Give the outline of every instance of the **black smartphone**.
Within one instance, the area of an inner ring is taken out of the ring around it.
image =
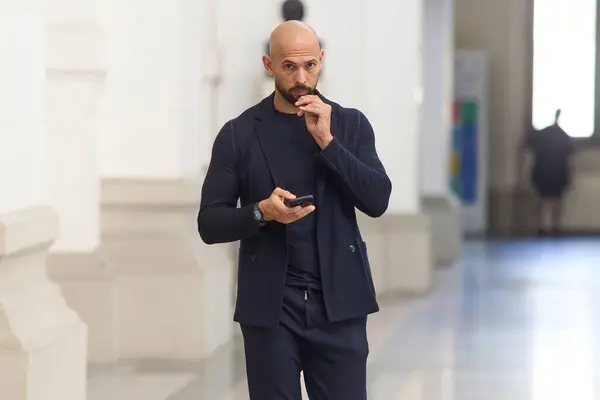
[[[313,205],[314,199],[313,200],[313,195],[308,195],[306,196],[298,197],[294,199],[290,200],[288,199],[284,199],[284,204],[288,207],[294,207],[299,206],[304,207],[308,206]]]

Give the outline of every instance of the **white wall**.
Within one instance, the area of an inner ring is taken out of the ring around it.
[[[421,117],[420,144],[419,150],[420,158],[419,170],[420,174],[419,182],[421,195],[428,196],[446,196],[449,192],[449,159],[451,139],[451,113],[453,97],[452,89],[453,79],[453,54],[454,50],[453,19],[453,0],[424,0],[424,24],[423,29],[424,41],[423,62],[424,74],[424,99]]]
[[[0,80],[0,180],[2,187],[0,198],[0,213],[41,205],[43,200],[43,179],[45,143],[44,124],[45,47],[44,34],[44,19],[41,6],[32,4],[25,5],[17,1],[0,2]]]
[[[344,3],[344,17],[339,19],[340,6],[337,2],[325,2],[317,0],[305,0],[307,9],[306,22],[314,27],[324,46],[325,52],[323,75],[323,80],[327,82],[324,95],[346,107],[352,107],[361,108],[364,104],[365,89],[364,80],[366,63],[359,57],[365,50],[364,32],[366,27],[364,17],[365,6],[363,0],[349,0]]]
[[[215,136],[226,121],[237,116],[262,98],[261,85],[265,78],[261,58],[271,31],[280,21],[280,0],[243,1],[239,0],[206,0],[200,4],[187,0],[164,3],[155,0],[141,7],[135,6],[139,0],[105,1],[104,15],[109,29],[108,72],[101,140],[101,172],[103,177],[153,178],[179,178],[200,169],[206,162]],[[400,5],[382,1],[348,0],[344,5],[345,18],[340,18],[338,5],[307,0],[307,22],[314,26],[326,47],[326,96],[347,107],[357,107],[367,114],[376,131],[377,148],[395,184],[390,209],[397,212],[415,212],[418,208],[418,138],[421,85],[421,15],[420,0]],[[127,14],[126,10],[136,10],[137,15]],[[210,90],[213,83],[219,83],[216,90]]]
[[[257,103],[262,97],[260,85],[264,76],[264,69],[261,59],[265,52],[265,46],[272,30],[280,21],[279,13],[281,2],[277,0],[260,0],[254,1],[232,0],[218,0],[217,5],[217,35],[219,44],[220,80],[218,95],[217,123],[218,129],[228,120],[236,117],[247,108]]]
[[[166,2],[155,0],[114,0],[101,3],[102,22],[107,31],[107,66],[108,70],[101,128],[101,176],[106,177],[168,179],[178,179],[191,171],[198,170],[200,163],[197,154],[192,158],[186,156],[187,152],[199,152],[200,130],[205,116],[201,100],[202,56],[206,54],[202,40],[206,3],[201,1],[179,0]]]
[[[182,176],[192,178],[204,175],[204,169],[207,163],[212,145],[212,140],[205,133],[216,130],[216,101],[213,90],[218,78],[219,70],[217,54],[218,47],[216,25],[217,6],[214,2],[207,0],[187,0],[182,3],[183,18],[181,23],[183,27],[183,34],[182,75],[180,83],[181,119],[181,140],[180,145]]]
[[[177,1],[164,2],[155,0],[119,0],[115,10],[122,9],[135,10],[131,18],[112,25],[108,39],[107,63],[108,73],[105,94],[105,119],[102,127],[101,170],[104,176],[153,176],[157,178],[178,176],[181,172],[179,160],[179,138],[180,122],[178,115],[180,105],[178,92],[182,66],[181,57],[182,36],[177,26],[181,17],[178,12]]]
[[[75,5],[71,0],[49,0],[46,21],[46,114],[47,166],[45,170],[47,190],[46,202],[58,213],[60,222],[60,235],[51,250],[59,252],[93,252],[99,243],[99,217],[98,142],[98,120],[97,115],[105,77],[103,58],[103,34],[99,27],[96,12],[96,0],[78,0]]]
[[[418,137],[420,122],[420,109],[422,105],[422,9],[421,0],[414,0],[399,2],[390,2],[386,0],[370,0],[365,2],[364,17],[364,31],[365,51],[350,57],[357,62],[365,62],[363,79],[364,101],[362,108],[370,119],[376,133],[378,151],[393,183],[393,190],[390,202],[389,212],[412,213],[419,211],[418,176]]]

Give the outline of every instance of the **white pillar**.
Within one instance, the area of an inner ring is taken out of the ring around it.
[[[363,72],[363,110],[372,123],[376,137],[376,147],[391,179],[393,187],[388,211],[383,221],[363,222],[365,226],[379,225],[378,229],[369,228],[370,238],[370,255],[374,278],[379,292],[400,291],[420,293],[428,290],[431,284],[431,250],[429,222],[421,211],[419,195],[419,150],[420,120],[423,92],[423,70],[422,53],[423,49],[422,0],[410,0],[399,2],[388,2],[384,0],[364,1],[361,15],[365,22],[362,29],[365,66]]]
[[[343,7],[344,17],[337,19],[331,17],[340,13],[340,3],[315,0],[302,0],[305,5],[306,22],[316,30],[319,38],[323,42],[325,51],[323,75],[320,79],[319,86],[324,96],[346,107],[355,107],[364,110],[365,104],[364,100],[365,92],[364,72],[367,65],[361,58],[365,47],[365,33],[368,23],[365,19],[364,10],[365,4],[364,0],[346,0]],[[349,57],[356,57],[356,62],[349,62]]]
[[[60,238],[53,247],[49,259],[50,277],[59,283],[68,302],[79,314],[89,328],[89,360],[95,362],[116,360],[117,346],[114,335],[116,290],[112,274],[97,252],[100,240],[99,183],[98,166],[98,114],[105,76],[104,53],[104,36],[99,25],[96,0],[80,0],[75,7],[69,0],[49,0],[47,7],[46,32],[48,37],[46,64],[46,94],[48,153],[47,181],[48,189],[47,202],[57,211],[60,221]]]
[[[207,39],[216,36],[209,28],[214,25],[215,2],[194,0],[116,0],[103,2],[102,12],[108,32],[106,90],[102,108],[101,140],[102,212],[102,252],[114,270],[120,283],[118,336],[121,358],[193,359],[205,357],[232,337],[233,264],[228,247],[209,248],[201,243],[196,226],[201,181],[217,128],[213,120],[218,99],[209,96],[217,71],[216,46]],[[227,60],[232,66],[240,60]]]
[[[420,152],[420,194],[427,196],[446,196],[449,191],[449,160],[452,122],[454,41],[453,40],[453,0],[424,0],[423,28],[424,40],[423,62],[424,72],[424,96],[421,117]]]
[[[410,0],[402,2],[387,2],[383,0],[366,1],[364,18],[367,26],[363,31],[366,63],[363,76],[365,100],[363,108],[370,120],[376,133],[377,149],[393,183],[393,190],[389,207],[389,213],[415,214],[420,211],[418,184],[420,116],[423,92],[422,61],[421,57],[423,45],[422,34],[422,0]],[[382,64],[382,56],[386,60]]]
[[[86,396],[86,327],[75,312],[66,305],[58,287],[48,279],[45,263],[49,245],[57,238],[58,228],[56,215],[47,207],[43,207],[46,160],[44,119],[45,57],[44,8],[40,2],[28,2],[8,1],[0,4],[0,100],[0,181],[3,185],[0,200],[0,398],[14,400],[84,400]]]
[[[459,205],[450,192],[450,155],[452,120],[454,43],[453,0],[424,0],[423,23],[424,46],[423,57],[424,79],[424,91],[423,106],[421,110],[421,127],[419,136],[420,168],[419,184],[421,200],[424,212],[429,216],[432,226],[432,241],[435,260],[438,265],[449,265],[458,258],[462,240],[460,225]]]
[[[47,38],[47,69],[46,102],[48,133],[48,202],[58,212],[61,223],[61,236],[51,250],[58,253],[68,252],[87,253],[95,251],[99,243],[99,190],[97,144],[98,106],[104,82],[105,72],[103,62],[103,35],[99,28],[95,13],[96,0],[81,0],[75,8],[69,0],[48,0],[48,13],[46,26]]]
[[[211,142],[202,135],[210,121],[211,100],[203,96],[215,75],[216,51],[205,38],[212,5],[207,1],[178,0],[167,2],[155,0],[114,0],[101,3],[104,22],[108,32],[107,57],[108,74],[102,108],[100,151],[100,172],[103,179],[160,179],[165,180],[198,179],[210,152]]]
[[[268,40],[272,31],[281,20],[280,13],[282,0],[262,0],[250,1],[228,0],[217,0],[217,37],[219,42],[221,59],[220,70],[221,75],[218,96],[218,130],[230,119],[237,117],[241,112],[257,103],[265,95],[264,77],[265,71],[261,59],[265,51],[265,44]],[[250,15],[252,23],[248,23]],[[216,131],[211,138],[216,137]]]

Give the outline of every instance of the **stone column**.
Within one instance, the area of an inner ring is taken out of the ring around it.
[[[110,362],[117,360],[117,339],[114,334],[116,305],[116,290],[112,273],[97,251],[100,237],[99,184],[97,148],[98,138],[98,109],[105,78],[103,34],[99,26],[95,0],[80,0],[75,8],[68,0],[49,0],[46,22],[47,47],[46,68],[46,94],[48,165],[47,170],[48,202],[58,214],[61,228],[60,237],[51,249],[49,260],[49,272],[52,279],[59,283],[68,302],[79,314],[89,327],[89,360],[96,362]]]
[[[44,125],[45,47],[44,16],[42,2],[7,1],[0,4],[0,45],[2,61],[0,65],[0,179],[2,191],[0,198],[0,398],[14,400],[84,400],[86,396],[86,351],[87,329],[75,312],[68,307],[59,289],[48,277],[46,269],[46,258],[49,246],[58,238],[58,221],[55,213],[43,205],[46,161],[46,142]]]
[[[362,108],[372,124],[376,135],[376,146],[393,184],[393,189],[388,211],[381,220],[361,218],[361,226],[368,241],[369,254],[375,283],[379,293],[393,292],[420,293],[429,290],[432,270],[430,227],[428,219],[422,212],[419,197],[419,140],[423,90],[423,70],[422,53],[423,49],[422,0],[412,0],[400,2],[388,2],[384,0],[370,0],[363,3],[360,18],[364,23],[362,29],[362,58],[365,62],[362,72]]]
[[[424,83],[424,99],[421,111],[420,148],[420,193],[423,210],[430,217],[434,258],[437,265],[451,265],[459,256],[462,240],[462,230],[460,224],[460,205],[450,191],[450,155],[452,122],[454,45],[453,34],[453,0],[424,0],[423,21],[424,48],[423,55]]]
[[[200,189],[216,128],[214,107],[219,101],[207,96],[218,72],[216,47],[206,39],[210,33],[208,21],[214,17],[213,7],[216,3],[188,0],[167,1],[117,0],[105,3],[105,23],[109,31],[107,49],[108,71],[101,126],[102,224],[102,251],[117,276],[120,289],[118,331],[120,357],[131,359],[197,359],[207,356],[232,338],[234,264],[229,246],[205,246],[200,240],[196,226]]]

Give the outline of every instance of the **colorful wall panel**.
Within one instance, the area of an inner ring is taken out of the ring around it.
[[[471,100],[456,100],[453,106],[453,133],[451,163],[451,187],[453,192],[462,204],[474,204],[477,200],[478,196],[477,192],[478,188],[478,142],[477,138],[478,132],[478,106],[477,101]]]
[[[488,223],[488,203],[487,199],[488,187],[488,155],[488,118],[487,113],[488,95],[488,59],[484,52],[476,50],[457,50],[455,54],[453,128],[450,182],[451,189],[461,204],[461,222],[463,226],[463,231],[468,234],[481,235],[486,234]]]

